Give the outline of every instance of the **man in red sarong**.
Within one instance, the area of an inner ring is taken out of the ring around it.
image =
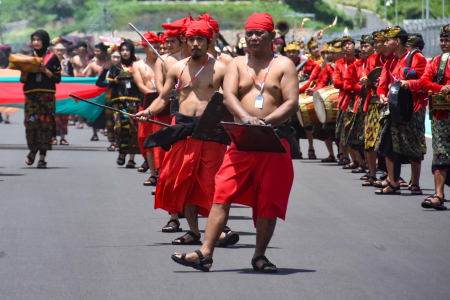
[[[198,214],[207,217],[211,208],[215,189],[214,178],[222,163],[227,145],[195,139],[191,137],[192,133],[214,92],[220,89],[225,75],[226,66],[208,55],[207,50],[213,38],[213,29],[205,20],[191,22],[187,28],[186,33],[187,46],[191,52],[191,56],[176,63],[171,67],[167,75],[163,90],[159,97],[146,109],[137,114],[138,121],[144,121],[149,117],[162,111],[168,103],[172,89],[176,87],[179,91],[179,110],[172,121],[173,126],[152,134],[149,139],[152,143],[165,149],[171,148],[166,154],[156,189],[155,208],[161,208],[173,214],[180,212],[184,213],[191,229],[183,236],[176,239],[171,243],[178,245],[199,245],[201,237],[198,226]]]
[[[421,163],[423,156],[426,152],[424,120],[425,116],[425,108],[427,104],[427,95],[419,91],[411,90],[413,101],[413,106],[414,112],[411,120],[399,125],[394,122],[391,115],[382,115],[381,120],[382,127],[374,149],[385,157],[389,181],[386,187],[375,192],[377,194],[401,194],[399,182],[402,162],[410,162],[412,170],[411,179],[411,194],[422,194],[419,185]],[[417,80],[424,74],[427,63],[426,59],[420,52],[413,56],[411,63],[410,69],[406,68],[407,64],[407,60],[411,52],[406,50],[407,32],[400,27],[396,26],[385,29],[385,35],[386,39],[385,44],[395,54],[394,58],[389,59],[384,66],[380,78],[377,93],[380,97],[380,102],[386,106],[388,103],[389,89],[392,84],[400,80],[402,83],[402,89],[409,89],[409,80]],[[409,70],[414,70],[414,75]],[[382,122],[382,119],[386,119],[386,122]]]
[[[143,39],[142,41],[142,46],[146,55],[145,59],[135,62],[133,65],[135,72],[133,72],[133,77],[137,86],[142,93],[139,111],[141,111],[150,105],[149,103],[145,103],[144,94],[153,93],[157,94],[155,76],[155,65],[158,57]],[[154,149],[144,149],[143,145],[145,140],[150,134],[154,132],[154,124],[148,122],[146,123],[140,123],[138,131],[138,143],[142,154],[145,160],[142,166],[137,170],[140,172],[145,172],[150,168],[151,175],[149,179],[144,182],[144,186],[156,186],[157,181],[156,172],[160,167],[155,165]],[[154,32],[148,32],[143,35],[152,45],[158,51],[160,39]]]
[[[289,145],[286,139],[280,138],[288,153],[277,153],[246,151],[238,151],[233,142],[228,149],[221,167],[215,178],[216,187],[213,204],[207,223],[203,247],[194,253],[186,254],[175,253],[171,258],[178,263],[208,272],[212,265],[212,257],[215,245],[227,221],[231,203],[238,203],[253,207],[253,220],[257,229],[256,246],[252,261],[253,270],[264,272],[277,272],[276,266],[269,262],[264,255],[274,231],[277,217],[284,219],[289,196],[293,181],[293,166],[289,151]],[[273,19],[266,12],[251,15],[246,24],[246,41],[249,51],[249,57],[236,57],[229,63],[224,83],[225,104],[237,121],[246,124],[271,124],[277,128],[277,133],[281,135],[288,130],[287,119],[298,110],[298,80],[293,62],[285,57],[275,55],[271,50],[271,42],[275,37]]]

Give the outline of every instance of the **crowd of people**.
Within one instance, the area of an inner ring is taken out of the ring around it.
[[[55,130],[64,142],[69,118],[55,115],[55,90],[62,76],[75,76],[79,74],[98,77],[97,85],[109,88],[104,102],[118,111],[106,111],[92,124],[94,141],[98,129],[104,129],[111,144],[108,150],[120,151],[116,163],[134,169],[136,154],[143,156],[144,162],[138,170],[152,174],[143,185],[155,187],[155,209],[165,209],[170,215],[169,221],[162,228],[162,232],[181,232],[180,217],[185,217],[189,227],[187,233],[172,241],[174,245],[202,245],[200,250],[188,254],[174,253],[171,258],[177,263],[204,271],[211,269],[214,247],[226,247],[238,242],[240,236],[226,225],[231,204],[236,203],[252,207],[254,224],[257,230],[255,250],[252,259],[253,270],[261,272],[277,272],[277,268],[264,255],[275,228],[277,218],[284,219],[294,176],[292,158],[302,158],[299,143],[300,138],[308,138],[308,159],[315,159],[314,139],[324,141],[330,154],[322,162],[339,164],[355,173],[362,173],[363,186],[377,186],[376,194],[401,194],[400,187],[405,186],[414,194],[422,194],[419,184],[421,162],[426,150],[424,132],[425,112],[430,94],[448,93],[450,89],[450,67],[447,63],[450,50],[450,25],[442,27],[439,40],[443,54],[428,62],[420,51],[425,46],[421,34],[409,34],[399,26],[389,27],[361,37],[357,50],[355,40],[348,35],[322,44],[313,37],[305,45],[299,40],[288,44],[276,34],[271,16],[267,12],[250,15],[245,25],[245,51],[240,55],[223,53],[214,45],[220,33],[219,24],[207,14],[199,15],[197,20],[189,17],[163,25],[164,34],[146,32],[141,44],[146,57],[140,59],[135,53],[136,42],[125,40],[117,47],[108,47],[101,43],[95,46],[95,59],[88,60],[86,56],[87,45],[83,40],[73,47],[57,43],[52,46],[47,32],[39,30],[31,35],[35,55],[43,59],[38,73],[22,73],[21,80],[24,84],[26,138],[30,150],[25,163],[32,165],[39,150],[38,168],[46,168],[45,156],[54,142]],[[236,123],[242,124],[248,130],[255,125],[272,128],[287,151],[270,153],[266,148],[256,151],[240,151],[234,141],[229,145],[219,140],[211,141],[212,136],[203,139],[191,137],[201,120],[214,118],[213,114],[203,114],[217,90],[223,94],[223,103]],[[444,210],[444,184],[450,183],[446,176],[450,166],[450,139],[448,110],[434,109],[432,118],[433,142],[433,170],[437,192],[422,202],[422,207]],[[326,87],[334,87],[338,94],[336,118],[330,122],[302,128],[297,117],[300,95],[310,96]],[[410,105],[412,112],[409,120],[399,120],[389,102],[396,85],[398,95]],[[400,176],[401,166],[404,162],[411,164],[412,176],[408,184]],[[204,239],[202,243],[197,215],[208,217]],[[379,78],[368,76],[377,68],[381,68]],[[338,146],[338,155],[334,155],[333,142]],[[385,172],[378,180],[377,171]]]

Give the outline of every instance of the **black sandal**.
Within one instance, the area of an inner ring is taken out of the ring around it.
[[[316,155],[315,154],[315,150],[313,149],[309,149],[308,152],[308,159],[317,159]]]
[[[276,269],[275,270],[271,269],[266,269],[266,267],[274,267],[276,268],[276,266],[272,263],[263,255],[262,255],[252,259],[251,264],[253,268],[254,271],[265,273],[277,273],[278,270]],[[260,260],[264,260],[266,261],[260,268],[256,267],[256,262]]]
[[[27,155],[26,159],[28,159],[28,161],[26,161],[26,164],[31,166],[32,164],[33,166],[37,153],[38,152],[31,152]],[[32,159],[31,154],[34,154],[34,156]]]
[[[115,151],[116,149],[115,145],[112,145],[106,149],[109,151]]]
[[[329,156],[326,158],[321,160],[321,162],[328,163],[332,163],[337,162],[335,158],[336,157],[329,155],[331,156]]]
[[[387,182],[385,183],[390,184],[390,181],[388,179],[384,179],[386,180],[381,180],[383,181],[379,182],[378,181],[373,184],[374,187],[379,188],[384,188],[388,186],[389,185],[383,186],[383,182]]]
[[[136,164],[133,160],[130,159],[127,164],[126,167],[127,168],[131,168],[129,169],[134,168],[135,168]]]
[[[125,160],[126,154],[119,154],[119,156],[117,160],[116,161],[117,164],[121,166],[123,166],[125,164]]]
[[[343,165],[343,169],[355,169],[359,167],[359,163],[355,161],[353,161],[348,164],[344,166]]]
[[[224,239],[223,240],[219,240],[217,241],[215,246],[218,247],[227,247],[227,246],[236,244],[239,240],[239,236],[238,233],[231,231],[231,229],[227,227],[225,227],[225,229],[223,231],[226,235]]]
[[[360,177],[360,180],[368,180],[368,179],[370,175],[370,171],[368,172],[364,175]]]
[[[375,191],[375,194],[380,195],[401,195],[401,193],[400,186],[395,187],[388,183],[388,187],[392,189],[392,191],[388,192],[384,192],[384,188],[380,189]],[[397,191],[400,191],[400,193],[397,193]]]
[[[156,186],[157,182],[157,177],[152,175],[153,176],[150,176],[148,180],[143,183],[144,186]]]
[[[43,160],[39,160],[37,166],[37,168],[42,169],[46,169],[47,167],[46,165],[48,164],[44,161]]]
[[[408,187],[411,182],[409,184],[404,181],[405,180],[401,177],[399,177],[399,185],[402,187]]]
[[[350,162],[349,158],[343,157],[345,158],[340,159],[338,163],[338,165],[342,165],[344,166],[350,163]]]
[[[182,230],[182,228],[180,228],[180,223],[179,221],[175,219],[171,219],[162,229],[162,232],[181,232]],[[171,225],[169,224],[171,223],[175,223],[176,225],[177,226]],[[166,228],[170,227],[169,228],[171,229],[164,229]]]
[[[377,179],[376,177],[372,176],[368,176],[367,180],[361,184],[363,185],[361,186],[374,186],[374,184]],[[372,180],[374,181],[371,181]]]
[[[446,200],[436,195],[433,195],[424,200],[421,205],[423,208],[430,209],[432,208],[438,210],[447,210],[447,207],[443,205]],[[430,200],[432,199],[438,199],[439,201],[439,205],[435,204]]]
[[[176,238],[173,242],[172,240],[172,245],[202,245],[202,243],[200,240],[201,236],[200,232],[198,235],[195,235],[195,233],[191,231],[187,231],[186,234],[178,238]],[[193,237],[195,239],[189,242],[185,242],[185,236],[186,236],[189,235]],[[180,241],[181,242],[176,242],[176,241]]]
[[[198,256],[200,260],[199,264],[192,262],[190,262],[185,259],[186,257],[186,253],[183,253],[181,257],[179,257],[173,254],[172,257],[171,255],[172,260],[181,265],[191,267],[195,269],[200,270],[204,272],[209,272],[209,268],[204,267],[205,264],[211,264],[213,263],[213,259],[205,259],[203,255],[200,251],[201,250],[196,250],[195,252]]]
[[[139,172],[143,172],[144,173],[148,171],[149,167],[149,166],[146,158],[143,163],[138,169],[137,171]]]
[[[414,195],[423,195],[423,193],[419,185],[415,184],[412,184],[411,187],[411,194]],[[416,187],[416,189],[412,189],[415,187]]]
[[[359,166],[351,171],[353,173],[362,173],[366,172],[366,171],[363,165],[359,165]]]
[[[343,153],[338,153],[337,156],[336,156],[338,160],[341,160],[341,158],[343,155]]]
[[[66,146],[70,144],[64,139],[61,139],[59,144],[62,145],[66,145]]]
[[[91,138],[90,140],[93,141],[99,141],[99,139],[97,135],[95,133]]]
[[[388,175],[387,173],[383,173],[380,177],[380,180],[384,180],[387,179]]]

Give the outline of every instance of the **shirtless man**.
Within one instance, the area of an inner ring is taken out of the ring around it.
[[[206,14],[200,15],[196,18],[199,20],[204,20],[208,22],[213,29],[214,34],[212,44],[211,42],[208,49],[208,53],[212,55],[212,57],[226,65],[233,59],[230,55],[222,53],[216,51],[215,46],[215,41],[218,39],[219,35],[219,26],[218,22],[211,18],[209,14],[205,13]]]
[[[171,258],[178,263],[208,272],[212,265],[212,258],[215,245],[228,218],[231,203],[238,203],[252,206],[254,210],[254,222],[257,229],[256,246],[252,261],[252,265],[255,271],[266,272],[277,272],[276,266],[270,263],[264,255],[274,231],[277,217],[284,219],[289,195],[293,180],[293,169],[288,142],[283,138],[281,139],[288,153],[277,153],[246,151],[238,151],[233,142],[227,152],[222,165],[215,179],[216,188],[212,208],[207,223],[204,241],[201,250],[188,254],[175,253]],[[281,133],[286,130],[288,118],[298,110],[298,80],[293,62],[288,58],[274,55],[271,49],[271,42],[275,37],[273,20],[266,12],[251,15],[246,24],[246,41],[249,51],[249,57],[236,57],[229,63],[224,81],[225,104],[238,122],[249,124],[271,125],[280,128],[276,131]],[[264,98],[263,103],[256,101],[262,93]],[[257,193],[246,193],[249,189]]]
[[[133,70],[134,68],[133,77],[136,84],[143,95],[149,93],[157,93],[155,77],[156,62],[159,58],[143,39],[142,46],[146,55],[146,59],[138,61],[133,64]],[[137,170],[141,172],[146,172],[147,169],[150,169],[151,176],[148,180],[144,182],[144,186],[156,186],[157,181],[156,172],[155,158],[153,149],[144,149],[143,144],[147,136],[153,132],[153,123],[143,123],[139,125],[138,140],[140,148],[145,160],[144,164]],[[148,32],[143,35],[151,44],[157,52],[159,48],[159,38],[154,32]],[[141,110],[147,107],[140,107]]]
[[[174,240],[171,244],[182,245],[199,245],[201,237],[198,226],[198,213],[207,217],[211,208],[214,194],[214,177],[222,162],[226,149],[226,145],[194,139],[189,136],[185,139],[181,139],[172,144],[170,151],[166,153],[157,187],[155,201],[155,208],[162,208],[173,214],[180,212],[184,213],[191,229],[183,236]],[[207,52],[208,47],[213,37],[213,30],[205,20],[190,22],[186,32],[187,47],[192,56],[175,63],[167,74],[163,90],[159,97],[146,109],[138,113],[136,117],[140,122],[144,121],[149,117],[162,111],[169,102],[172,89],[177,88],[179,92],[179,112],[175,113],[176,123],[173,128],[189,124],[192,131],[206,107],[213,94],[221,88],[226,69],[225,65],[210,57]],[[190,159],[183,159],[187,150],[191,153]]]
[[[74,70],[74,75],[75,77],[84,75],[82,73],[88,64],[87,55],[86,57],[87,49],[87,43],[83,41],[78,41],[76,45],[77,49],[77,55],[73,57],[72,62]]]

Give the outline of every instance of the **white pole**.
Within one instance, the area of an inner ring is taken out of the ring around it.
[[[429,20],[429,0],[427,0],[426,3],[426,19]]]
[[[385,8],[385,22],[387,26],[387,0],[385,0],[385,6],[384,4]]]
[[[398,19],[397,4],[397,0],[395,0],[395,9],[396,23],[395,21],[396,25],[398,25]]]
[[[442,8],[443,16],[443,20],[445,17],[445,4],[444,0],[442,2]]]
[[[422,0],[422,22],[424,19],[424,0]]]

